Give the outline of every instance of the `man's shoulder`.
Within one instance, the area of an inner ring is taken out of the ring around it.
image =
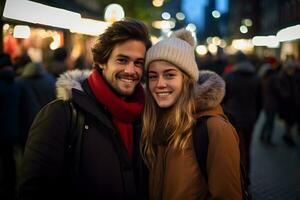
[[[56,99],[52,101],[47,104],[41,108],[40,113],[44,113],[60,115],[63,111],[64,113],[66,109],[66,105],[67,101],[60,99]]]

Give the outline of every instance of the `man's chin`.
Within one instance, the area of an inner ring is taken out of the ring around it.
[[[117,92],[118,92],[120,96],[125,96],[123,97],[131,96],[133,93],[135,89],[135,87],[131,88],[122,88],[124,89],[119,88]]]

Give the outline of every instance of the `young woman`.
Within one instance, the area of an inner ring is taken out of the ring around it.
[[[156,200],[209,199],[225,199],[236,200],[241,199],[240,158],[237,133],[228,120],[219,104],[224,96],[225,83],[218,75],[212,72],[204,71],[199,74],[193,49],[194,41],[190,32],[182,29],[174,33],[171,37],[161,41],[150,48],[146,55],[146,102],[143,116],[142,153],[144,160],[150,171],[149,184],[150,199]],[[192,134],[197,120],[200,116],[210,116],[207,122],[209,143],[207,158],[207,169],[208,181],[206,181],[198,165],[193,144]]]

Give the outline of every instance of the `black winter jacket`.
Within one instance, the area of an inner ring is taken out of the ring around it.
[[[81,80],[85,79],[88,75],[78,71],[61,76],[68,80],[59,80],[57,84],[58,88],[58,93],[62,99],[56,100],[48,104],[40,111],[31,128],[29,137],[25,148],[24,159],[22,164],[21,179],[19,190],[19,195],[20,199],[105,199],[125,199],[124,186],[124,182],[122,178],[122,170],[117,152],[112,140],[113,137],[117,137],[120,147],[125,151],[111,120],[110,115],[107,111],[93,96],[86,80],[81,84],[73,79]],[[70,93],[72,96],[72,100],[77,108],[81,110],[85,116],[85,122],[83,134],[83,139],[81,159],[79,173],[75,178],[70,179],[68,175],[71,167],[66,158],[67,141],[66,140],[71,121],[70,119],[71,115],[63,101],[71,98]],[[134,125],[134,154],[131,162],[134,174],[135,185],[138,195],[129,199],[143,199],[148,182],[145,178],[145,169],[140,156],[139,149],[140,132],[141,127],[138,121]]]
[[[258,116],[261,109],[261,86],[260,79],[255,73],[253,65],[248,62],[242,62],[235,65],[233,71],[224,77],[226,84],[226,94],[223,103],[225,111],[229,113],[233,117],[235,126],[238,130],[244,132],[243,130],[250,130],[253,128]]]

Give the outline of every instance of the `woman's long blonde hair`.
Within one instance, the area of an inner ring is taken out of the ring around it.
[[[195,110],[195,100],[194,95],[195,81],[190,78],[189,76],[182,72],[183,76],[183,86],[181,94],[178,99],[176,103],[171,107],[166,110],[167,114],[163,118],[159,120],[163,120],[163,127],[160,127],[161,131],[159,132],[163,133],[167,131],[171,131],[169,141],[172,143],[173,147],[178,147],[183,150],[186,147],[188,138],[191,136],[194,123],[193,115]],[[155,131],[157,132],[159,115],[161,109],[160,109],[150,93],[148,84],[149,82],[146,74],[146,100],[143,115],[143,123],[141,143],[141,150],[142,156],[147,166],[151,169],[152,164],[156,157],[155,145],[153,143],[153,139]]]

